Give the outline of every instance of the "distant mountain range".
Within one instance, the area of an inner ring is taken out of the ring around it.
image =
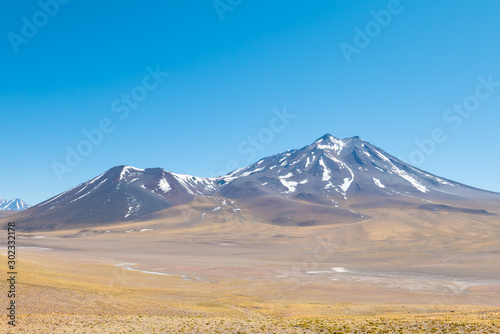
[[[11,200],[7,200],[0,198],[0,211],[22,211],[31,207],[29,204],[22,200],[18,198]]]
[[[222,198],[233,203],[230,208],[237,215],[242,208],[256,220],[278,225],[307,226],[360,221],[369,218],[361,212],[364,207],[409,206],[429,211],[450,211],[484,215],[495,214],[486,210],[497,207],[500,202],[500,194],[473,188],[426,172],[402,161],[358,137],[339,139],[327,134],[305,147],[264,158],[249,166],[215,178],[198,177],[173,173],[157,168],[140,169],[128,166],[114,167],[93,179],[41,203],[17,215],[16,219],[23,230],[51,230],[147,219],[150,215],[175,206],[191,203],[197,198]]]

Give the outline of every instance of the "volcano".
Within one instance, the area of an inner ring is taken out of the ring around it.
[[[310,145],[264,158],[251,165],[222,176],[210,178],[171,173],[160,168],[141,169],[129,166],[117,166],[94,178],[22,212],[15,217],[21,229],[26,231],[62,229],[100,225],[119,222],[143,220],[156,213],[168,214],[169,208],[192,203],[198,198],[216,198],[231,203],[230,209],[236,215],[246,215],[257,221],[276,225],[309,226],[356,222],[370,218],[362,212],[364,208],[383,207],[409,207],[427,211],[448,211],[476,215],[496,215],[495,210],[500,202],[500,194],[475,188],[432,174],[410,165],[357,136],[343,139],[326,134]]]

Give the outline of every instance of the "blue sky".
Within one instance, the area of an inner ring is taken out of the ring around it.
[[[0,198],[19,197],[35,204],[102,173],[113,166],[125,164],[142,168],[162,167],[169,171],[210,177],[231,168],[245,166],[261,157],[304,146],[326,133],[342,138],[357,135],[398,157],[433,173],[474,186],[500,192],[498,144],[500,137],[500,75],[500,25],[498,18],[500,2],[492,0],[478,2],[458,0],[452,3],[408,0],[374,1],[230,1],[123,1],[118,4],[94,1],[62,0],[41,0],[6,4],[0,16],[0,101],[1,131]],[[269,130],[276,112],[292,114],[285,125]],[[66,162],[68,148],[76,151],[79,147],[86,155],[69,166]],[[261,138],[255,156],[248,154],[249,136]],[[94,144],[85,147],[85,132],[94,133]],[[452,109],[465,103],[468,109],[460,114]],[[54,172],[54,164],[68,168]],[[150,73],[159,70],[156,81]],[[421,149],[415,141],[426,144]]]

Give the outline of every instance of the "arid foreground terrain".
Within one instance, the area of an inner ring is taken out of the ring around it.
[[[6,316],[0,325],[1,332],[22,333],[364,333],[433,333],[498,333],[500,329],[500,284],[498,254],[500,235],[499,216],[486,216],[449,212],[425,212],[408,209],[364,209],[363,213],[371,218],[356,223],[319,226],[279,226],[256,222],[242,212],[237,214],[229,210],[209,211],[205,208],[217,205],[216,199],[203,199],[189,205],[177,207],[148,221],[104,226],[94,228],[36,233],[17,233],[18,280],[17,284],[18,324],[14,329],[8,326]],[[0,257],[3,273],[7,272],[5,250]],[[0,238],[2,250],[6,249],[6,234],[4,230]],[[2,280],[2,296],[7,292],[6,280]],[[2,310],[6,309],[6,298],[2,298]],[[207,213],[201,218],[200,207]]]

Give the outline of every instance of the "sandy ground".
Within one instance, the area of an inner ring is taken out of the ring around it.
[[[300,228],[272,226],[219,215],[183,226],[179,221],[165,219],[79,230],[44,233],[19,233],[17,238],[18,278],[18,327],[9,329],[5,316],[0,326],[1,332],[26,333],[335,333],[419,332],[492,333],[500,332],[500,266],[497,260],[500,244],[500,219],[496,217],[465,217],[451,214],[434,215],[394,210],[389,213],[372,211],[374,218],[357,224]],[[0,270],[6,274],[6,236],[4,230],[0,234]],[[4,296],[8,285],[2,280],[0,290]],[[5,310],[7,299],[2,297],[0,307]]]
[[[400,315],[396,316],[380,316],[374,317],[358,316],[327,318],[308,318],[288,319],[268,317],[262,318],[202,317],[130,316],[105,316],[57,315],[49,316],[35,315],[23,317],[20,326],[15,330],[10,330],[1,325],[0,328],[7,333],[113,333],[196,333],[200,334],[213,333],[361,333],[498,333],[500,329],[498,314],[483,311],[478,314],[463,313],[459,314],[452,314],[446,313],[429,316]]]

